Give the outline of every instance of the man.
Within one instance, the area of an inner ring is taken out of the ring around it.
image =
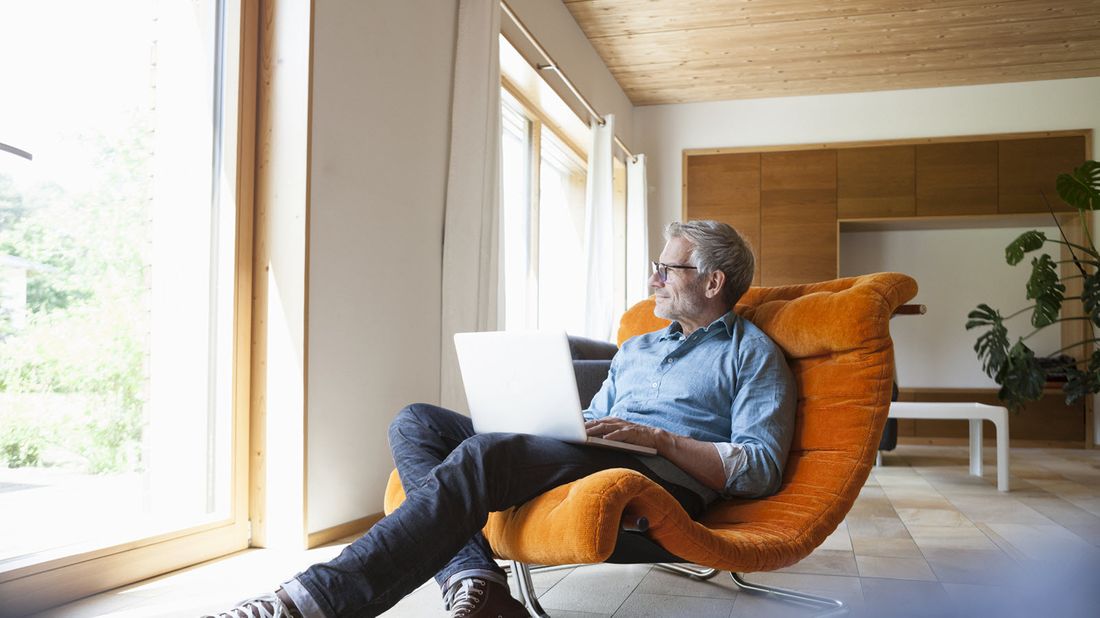
[[[270,594],[247,601],[222,616],[286,616],[316,617],[375,616],[385,611],[434,574],[453,617],[527,617],[524,606],[510,596],[506,580],[481,532],[489,513],[521,504],[549,489],[615,466],[642,472],[669,491],[694,518],[718,496],[763,496],[779,488],[793,430],[795,405],[794,382],[780,350],[758,329],[729,310],[751,284],[755,264],[750,248],[731,226],[709,220],[669,224],[666,244],[649,282],[655,290],[655,314],[673,321],[668,328],[627,340],[612,362],[609,375],[586,412],[588,434],[656,448],[658,456],[640,456],[520,434],[474,434],[469,418],[435,406],[416,404],[403,409],[390,427],[390,445],[407,497],[403,505],[329,563],[314,565]]]

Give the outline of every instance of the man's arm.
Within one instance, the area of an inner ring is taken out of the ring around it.
[[[588,435],[655,448],[658,455],[664,457],[704,485],[721,493],[725,491],[727,482],[723,461],[713,443],[696,440],[661,429],[638,424],[614,417],[605,417],[586,423]]]

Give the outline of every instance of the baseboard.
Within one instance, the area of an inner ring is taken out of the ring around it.
[[[898,436],[898,445],[964,446],[969,446],[969,438],[947,437],[928,437]],[[1010,438],[1010,447],[1017,448],[1055,448],[1078,449],[1089,448],[1082,442],[1074,441],[1036,440]],[[988,435],[992,432],[986,431],[983,436],[983,447],[991,447],[996,445],[995,437]]]
[[[308,534],[307,544],[310,549],[331,543],[352,536],[358,536],[364,533],[385,515],[379,512],[364,517]]]

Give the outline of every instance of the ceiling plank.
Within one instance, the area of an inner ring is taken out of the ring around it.
[[[1100,2],[1093,0],[915,0],[902,5],[889,0],[581,0],[563,0],[626,93],[636,105],[773,96],[783,96],[1100,76]]]

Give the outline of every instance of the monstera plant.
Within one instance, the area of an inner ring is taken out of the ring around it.
[[[1078,210],[1084,232],[1084,244],[1069,242],[1056,219],[1060,234],[1060,238],[1048,238],[1043,232],[1032,230],[1022,234],[1005,248],[1006,260],[1009,265],[1018,265],[1027,254],[1039,250],[1048,244],[1067,247],[1070,260],[1058,260],[1045,253],[1031,259],[1032,272],[1026,286],[1026,298],[1035,303],[1007,316],[984,303],[969,313],[966,329],[985,328],[973,346],[984,371],[1000,385],[999,398],[1011,409],[1018,410],[1026,403],[1040,398],[1049,375],[1063,376],[1066,403],[1072,403],[1088,394],[1100,392],[1100,349],[1081,361],[1064,353],[1098,341],[1095,330],[1100,324],[1100,255],[1089,231],[1090,211],[1100,209],[1100,162],[1087,161],[1071,173],[1058,175],[1056,188],[1061,199]],[[1089,334],[1057,351],[1051,357],[1038,358],[1025,342],[1040,330],[1060,322],[1086,320],[1090,322]],[[1011,344],[1005,321],[1029,311],[1033,330]],[[1082,300],[1085,316],[1060,317],[1063,301],[1075,299]],[[1065,281],[1082,278],[1081,295],[1067,297]],[[1073,274],[1061,278],[1057,267],[1064,262],[1073,263]]]

